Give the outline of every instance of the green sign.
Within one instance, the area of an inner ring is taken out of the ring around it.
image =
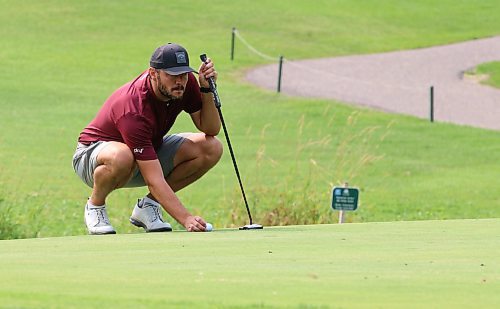
[[[332,207],[334,210],[353,211],[357,209],[358,203],[359,190],[357,188],[353,188],[335,187],[332,193],[333,196],[332,201]]]

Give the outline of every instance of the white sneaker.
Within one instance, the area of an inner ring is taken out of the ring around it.
[[[84,215],[85,221],[87,227],[89,234],[93,235],[108,234],[116,234],[116,232],[110,223],[106,210],[105,206],[95,207],[90,207],[87,202],[85,209]]]
[[[170,224],[163,221],[160,206],[157,202],[145,196],[136,203],[129,221],[135,226],[144,228],[148,232],[157,232],[172,231],[172,228]]]

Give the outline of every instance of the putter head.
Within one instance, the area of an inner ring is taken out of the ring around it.
[[[250,230],[259,229],[263,229],[263,226],[259,224],[249,224],[239,228],[239,230]]]

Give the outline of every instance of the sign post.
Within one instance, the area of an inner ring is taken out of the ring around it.
[[[339,224],[342,224],[344,221],[344,211],[355,211],[358,206],[359,190],[356,188],[349,188],[347,181],[343,187],[334,187],[332,193],[332,210],[339,210]]]

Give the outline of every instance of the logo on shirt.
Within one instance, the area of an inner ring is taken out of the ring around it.
[[[177,59],[177,63],[180,64],[185,64],[187,63],[186,56],[184,52],[176,52],[175,54]]]
[[[134,148],[133,151],[134,153],[138,153],[142,154],[144,149],[145,148]]]

